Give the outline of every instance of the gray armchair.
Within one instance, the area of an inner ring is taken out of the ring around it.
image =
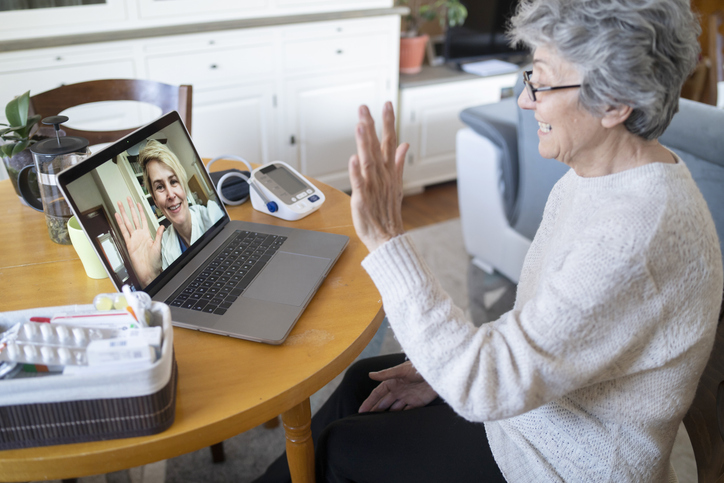
[[[460,118],[468,127],[457,133],[457,165],[460,214],[465,246],[475,265],[490,273],[497,271],[517,284],[523,260],[542,218],[543,209],[552,187],[567,170],[567,166],[555,160],[541,158],[538,152],[537,124],[532,111],[523,111],[517,105],[517,96],[523,89],[522,80],[515,87],[516,96],[499,103],[474,107],[462,111]],[[678,112],[660,141],[679,155],[687,165],[709,205],[724,253],[724,110],[681,98]]]

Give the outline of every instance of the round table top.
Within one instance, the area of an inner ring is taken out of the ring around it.
[[[326,195],[326,202],[318,211],[297,222],[287,222],[253,210],[249,203],[227,209],[232,219],[337,233],[350,236],[349,244],[283,345],[273,346],[179,328],[174,328],[174,345],[179,374],[174,425],[158,435],[105,441],[0,451],[0,481],[8,481],[65,478],[110,472],[176,456],[214,444],[252,428],[299,404],[326,384],[350,364],[372,338],[383,318],[382,304],[376,288],[360,264],[368,252],[354,232],[347,195],[322,183],[314,182]],[[36,307],[90,303],[96,294],[116,291],[108,279],[94,280],[87,277],[72,246],[57,245],[50,240],[42,213],[21,205],[9,180],[0,181],[0,208],[4,225],[0,233],[0,291],[2,312]],[[229,168],[221,162],[213,170]]]

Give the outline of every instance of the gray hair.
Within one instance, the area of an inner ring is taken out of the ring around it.
[[[656,139],[665,131],[678,109],[678,101],[683,83],[695,67],[700,49],[697,39],[701,31],[697,18],[691,10],[688,0],[522,0],[515,15],[511,20],[508,33],[513,44],[521,43],[532,49],[543,46],[550,48],[578,69],[582,77],[579,101],[584,108],[596,115],[602,116],[607,107],[630,106],[633,111],[623,125],[632,133],[648,140]]]

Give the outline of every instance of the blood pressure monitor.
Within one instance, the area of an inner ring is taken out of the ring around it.
[[[290,221],[298,220],[317,210],[325,200],[324,194],[310,182],[288,164],[280,161],[275,161],[255,169],[251,173],[251,186],[250,195],[253,208],[267,214]]]

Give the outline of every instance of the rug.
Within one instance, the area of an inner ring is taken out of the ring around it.
[[[285,440],[282,426],[272,429],[260,426],[223,442],[227,461],[216,465],[212,461],[210,450],[206,448],[164,461],[129,470],[78,479],[80,483],[240,483],[253,481],[284,450]],[[443,287],[451,296],[455,303],[467,313],[469,318],[477,325],[496,320],[513,306],[515,298],[515,284],[499,274],[489,274],[472,264],[464,248],[460,220],[455,219],[413,230],[409,232],[415,246]],[[672,455],[672,461],[680,483],[696,483],[696,467],[688,436],[681,425]],[[399,352],[400,348],[386,320],[360,357]],[[316,411],[342,380],[340,375],[311,397],[312,412]]]

